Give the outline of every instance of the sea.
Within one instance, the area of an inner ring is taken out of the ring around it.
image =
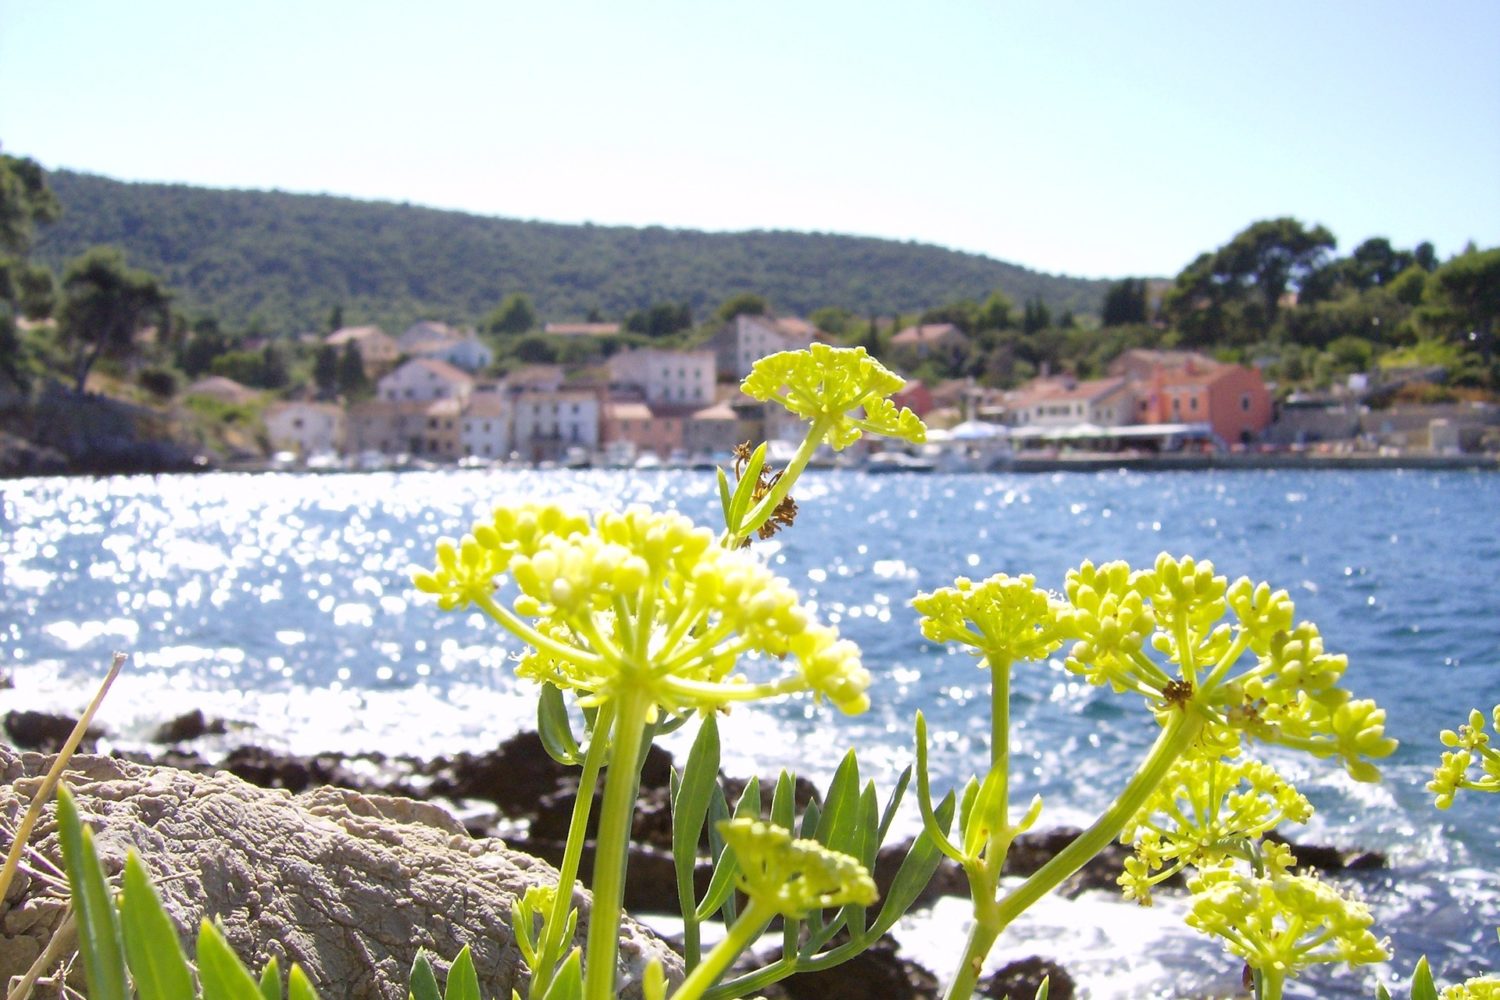
[[[1500,475],[1480,472],[1290,470],[878,476],[835,470],[809,472],[798,484],[796,526],[754,549],[828,622],[859,644],[873,679],[870,711],[852,718],[804,698],[737,709],[722,721],[727,773],[771,775],[786,767],[824,784],[847,747],[884,792],[913,758],[913,713],[928,718],[934,788],[957,788],[988,759],[987,676],[970,655],[923,640],[910,599],[961,577],[1027,573],[1060,591],[1067,570],[1085,560],[1149,564],[1160,551],[1211,560],[1219,572],[1284,587],[1334,650],[1349,654],[1348,688],[1388,709],[1388,731],[1402,742],[1377,785],[1352,782],[1337,766],[1274,750],[1265,753],[1317,806],[1312,823],[1284,831],[1295,840],[1385,853],[1388,867],[1338,876],[1339,885],[1369,903],[1395,957],[1376,970],[1318,969],[1288,990],[1295,997],[1372,997],[1376,980],[1397,984],[1424,953],[1446,983],[1500,968],[1500,795],[1465,794],[1441,813],[1423,787],[1440,755],[1439,732],[1500,701]],[[437,755],[487,749],[535,721],[535,693],[511,673],[519,645],[475,612],[444,613],[410,587],[410,568],[431,563],[436,540],[460,535],[496,505],[548,497],[589,511],[641,504],[678,510],[709,527],[720,517],[714,476],[709,471],[456,471],[319,474],[281,473],[11,480],[0,484],[0,672],[11,676],[0,707],[80,712],[117,649],[130,659],[100,713],[106,748],[145,749],[156,725],[194,707],[232,726],[199,748],[211,755],[243,741],[304,753],[331,750]],[[1147,910],[1100,890],[1037,904],[1001,938],[990,965],[1038,953],[1062,963],[1092,1000],[1230,996],[1240,983],[1240,963],[1183,925],[1184,898],[1165,893]],[[1142,703],[1087,686],[1056,661],[1019,667],[1014,680],[1012,801],[1044,797],[1039,827],[1085,824],[1109,802],[1154,735]],[[903,951],[945,977],[957,960],[968,904],[951,898],[908,916],[896,930]],[[664,740],[684,756],[692,726]],[[894,835],[917,827],[907,808]]]

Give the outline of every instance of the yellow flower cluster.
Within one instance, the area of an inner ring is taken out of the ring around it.
[[[956,579],[954,586],[918,595],[911,604],[921,614],[920,627],[925,638],[936,643],[954,642],[967,645],[996,665],[1046,658],[1062,644],[1058,624],[1060,603],[1036,587],[1034,576],[1015,577],[999,574],[977,583],[965,578]]]
[[[722,822],[717,826],[739,865],[739,888],[752,900],[769,906],[784,917],[801,918],[811,911],[853,904],[871,906],[879,896],[868,870],[851,856],[828,849],[813,839],[794,839],[788,830],[759,820],[740,818]]]
[[[867,355],[864,348],[836,348],[814,342],[807,350],[781,352],[759,359],[742,383],[743,393],[762,402],[774,400],[815,426],[826,428],[827,439],[835,450],[842,450],[868,432],[918,443],[926,441],[926,427],[910,409],[899,409],[888,397],[903,387],[904,380]],[[854,410],[861,410],[863,417],[852,416]]]
[[[1295,609],[1287,593],[1242,578],[1231,584],[1208,563],[1161,554],[1150,569],[1133,572],[1121,561],[1097,567],[1088,562],[1068,575],[1065,589],[1070,607],[1062,612],[1061,629],[1073,642],[1064,663],[1094,684],[1142,694],[1160,711],[1191,708],[1207,719],[1206,741],[1222,750],[1234,750],[1243,734],[1340,760],[1353,778],[1370,782],[1379,778],[1372,760],[1390,755],[1397,744],[1384,733],[1385,712],[1372,701],[1354,699],[1339,683],[1348,664],[1345,656],[1327,653],[1317,627],[1309,623],[1293,624]],[[1148,654],[1148,647],[1176,668],[1169,671]]]
[[[1132,822],[1122,831],[1121,842],[1136,847],[1119,881],[1128,897],[1150,906],[1152,887],[1189,866],[1202,870],[1230,865],[1244,856],[1244,840],[1258,838],[1284,821],[1305,823],[1313,811],[1308,800],[1266,764],[1250,759],[1230,760],[1190,757],[1178,761]],[[1272,843],[1263,846],[1265,864],[1274,870],[1289,871],[1294,860],[1286,846]]]
[[[1468,979],[1465,983],[1446,988],[1441,995],[1441,1000],[1500,1000],[1500,978],[1492,977]]]
[[[500,509],[460,542],[439,542],[435,569],[413,574],[416,588],[436,596],[445,610],[475,605],[533,648],[518,669],[523,676],[576,692],[584,705],[601,705],[628,690],[645,697],[654,718],[659,708],[675,714],[719,709],[730,703],[808,690],[851,713],[866,709],[869,678],[855,646],[812,620],[789,586],[746,552],[721,548],[711,534],[677,513],[634,509],[590,519],[547,504]],[[733,673],[742,656],[796,657],[801,673],[756,685]],[[519,592],[509,608],[496,602],[496,580],[507,573]]]
[[[1312,964],[1344,962],[1353,965],[1380,962],[1389,958],[1388,948],[1369,931],[1373,919],[1367,907],[1314,878],[1273,871],[1260,878],[1226,869],[1210,869],[1189,885],[1195,895],[1186,922],[1195,928],[1224,939],[1229,950],[1266,975],[1279,980],[1296,975]]]
[[[1439,737],[1444,745],[1455,749],[1442,754],[1441,761],[1426,788],[1435,794],[1437,809],[1450,808],[1458,790],[1465,789],[1500,793],[1500,750],[1491,747],[1489,735],[1485,730],[1485,718],[1478,709],[1472,709],[1467,724],[1460,726],[1458,730],[1444,730]],[[1484,775],[1476,779],[1469,777],[1469,772],[1476,759],[1481,763]],[[1493,709],[1493,720],[1496,731],[1500,733],[1500,704]]]

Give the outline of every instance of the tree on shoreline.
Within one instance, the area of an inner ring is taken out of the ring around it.
[[[152,323],[165,325],[170,297],[156,277],[143,270],[130,268],[121,250],[111,247],[94,247],[68,265],[62,283],[64,297],[60,317],[62,340],[72,348],[75,391],[83,393],[90,370],[100,358],[106,356],[128,356],[134,349],[137,335]]]

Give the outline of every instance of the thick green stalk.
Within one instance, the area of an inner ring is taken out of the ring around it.
[[[712,987],[740,954],[750,947],[765,929],[776,914],[775,907],[751,897],[737,920],[728,929],[726,935],[694,969],[684,982],[672,995],[672,1000],[696,1000]]]
[[[559,870],[556,894],[550,911],[544,923],[542,941],[538,951],[538,969],[533,968],[528,996],[536,1000],[544,996],[551,983],[555,969],[561,960],[566,943],[562,939],[576,881],[593,801],[593,790],[597,787],[598,777],[608,753],[614,708],[608,703],[600,708],[579,777],[578,792],[570,822],[564,855]]]
[[[586,946],[584,995],[587,1000],[610,1000],[614,999],[619,930],[630,833],[639,782],[639,764],[646,726],[648,703],[645,693],[628,684],[617,700],[611,761],[607,774],[595,850],[593,900]]]
[[[1195,740],[1204,724],[1202,718],[1190,706],[1173,714],[1138,770],[1108,809],[1085,831],[993,908],[976,905],[976,917],[962,962],[945,996],[947,1000],[966,1000],[971,996],[984,960],[997,937],[1014,919],[1098,854],[1114,840],[1129,820],[1135,816],[1175,762]]]

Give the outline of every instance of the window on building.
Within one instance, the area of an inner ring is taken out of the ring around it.
[[[1192,411],[1198,411],[1198,397],[1194,396],[1190,398],[1190,402],[1189,409]]]
[[[1241,404],[1242,411],[1247,412],[1251,409],[1251,399],[1250,394],[1246,393],[1242,395]]]

